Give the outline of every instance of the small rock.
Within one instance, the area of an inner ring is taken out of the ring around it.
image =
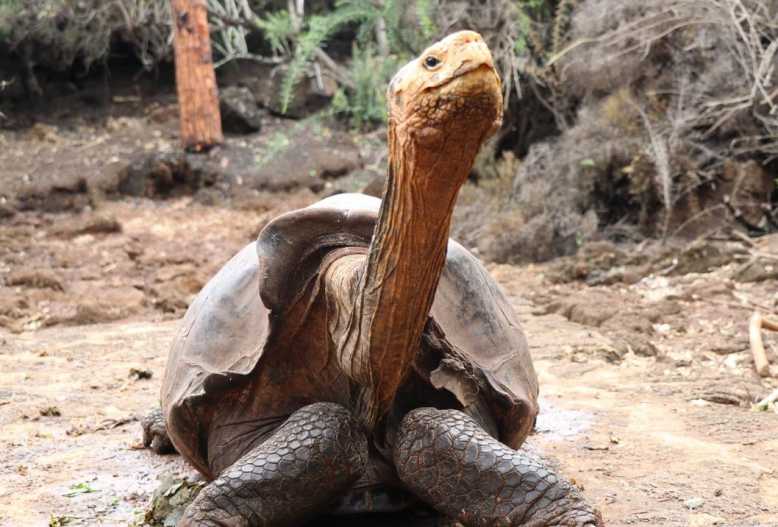
[[[749,393],[746,390],[733,388],[711,388],[700,394],[699,398],[706,401],[718,404],[738,406],[747,406],[750,402],[751,398]]]
[[[633,312],[627,311],[625,312],[619,312],[614,316],[604,322],[601,326],[604,329],[608,329],[620,332],[627,332],[634,334],[650,335],[654,333],[654,328],[650,320],[644,316],[639,312]],[[608,306],[609,310],[613,306]]]
[[[8,219],[14,216],[17,212],[12,207],[5,203],[0,203],[0,220],[4,219]]]
[[[654,344],[642,335],[635,333],[631,333],[617,332],[614,336],[613,341],[613,345],[618,349],[622,350],[624,355],[630,351],[639,356],[650,357],[656,357],[660,356],[660,352]]]
[[[67,238],[74,238],[84,235],[121,233],[122,227],[115,217],[101,214],[97,214],[72,221],[66,221],[56,226],[50,231],[52,235]]]
[[[122,231],[122,226],[115,217],[109,216],[97,215],[87,219],[81,226],[80,229],[76,234],[105,234],[118,233]]]
[[[641,280],[637,285],[644,289],[640,292],[647,301],[657,303],[662,301],[669,300],[680,297],[679,289],[671,285],[670,280],[663,276],[655,276],[651,275]]]
[[[144,380],[151,379],[154,373],[150,370],[143,369],[131,368],[129,374],[129,378],[134,378],[138,380]]]
[[[713,527],[726,525],[726,520],[722,518],[703,513],[695,513],[689,515],[687,522],[687,527]]]
[[[773,279],[778,279],[778,262],[764,259],[757,259],[743,265],[735,271],[732,277],[735,280],[741,282],[758,282]]]
[[[606,451],[610,449],[611,448],[607,445],[584,444],[584,449],[592,451]]]
[[[60,409],[55,406],[51,406],[40,409],[40,415],[46,417],[59,417],[62,415]]]
[[[667,317],[671,318],[676,321],[677,317],[675,316],[682,312],[682,306],[677,302],[669,300],[663,300],[658,302],[653,303],[646,306],[640,311],[640,315],[655,323],[659,322]]]
[[[252,93],[248,88],[235,86],[232,86],[222,89],[219,96],[222,125],[225,132],[237,134],[248,134],[260,131],[261,127],[261,113],[258,107],[255,99]]]
[[[710,351],[719,355],[728,355],[734,353],[738,353],[747,349],[748,349],[748,342],[728,341],[717,341],[711,345]]]
[[[119,320],[127,315],[120,306],[110,305],[85,301],[85,303],[81,304],[62,312],[48,318],[43,322],[46,327],[58,325],[63,325],[72,326],[110,322]]]
[[[703,506],[705,502],[704,499],[697,497],[688,499],[684,502],[686,507],[690,510],[695,510]]]
[[[21,270],[10,274],[6,279],[7,286],[19,286],[38,289],[50,289],[56,291],[64,291],[64,287],[62,281],[55,275],[48,271],[31,271]]]
[[[673,253],[670,275],[684,275],[692,273],[707,273],[732,261],[732,253],[724,247],[703,241],[692,244],[679,253]],[[662,262],[659,266],[661,267],[666,262]]]
[[[685,297],[688,299],[695,300],[701,298],[708,298],[716,296],[731,296],[735,285],[730,281],[715,282],[711,283],[710,278],[706,277],[705,279],[696,281],[687,287]]]

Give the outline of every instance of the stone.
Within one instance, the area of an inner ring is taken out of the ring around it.
[[[726,525],[726,519],[708,514],[702,513],[689,514],[687,521],[687,527],[713,527]]]
[[[22,269],[13,272],[8,275],[5,281],[7,286],[15,286],[28,288],[45,289],[50,289],[56,291],[64,291],[64,285],[62,280],[52,272],[48,270],[28,270]]]
[[[635,355],[647,357],[660,357],[661,354],[657,347],[647,338],[639,334],[635,333],[620,332],[613,335],[613,345],[623,354],[632,351]]]
[[[326,107],[338,88],[337,82],[325,74],[310,77],[305,75],[300,79],[295,88],[285,112],[281,97],[283,84],[288,72],[288,64],[274,65],[262,64],[254,61],[238,59],[219,69],[219,81],[221,86],[238,86],[246,88],[251,94],[258,105],[266,109],[273,114],[285,117],[302,118],[309,116]]]
[[[739,282],[759,282],[774,279],[778,279],[778,260],[771,260],[759,258],[751,261],[736,269],[731,278]]]
[[[224,132],[235,134],[249,134],[259,132],[261,128],[261,119],[262,115],[253,94],[248,88],[236,86],[231,86],[221,90],[219,95],[222,124]]]
[[[244,185],[257,190],[286,191],[301,188],[308,188],[316,192],[323,190],[327,185],[361,167],[363,163],[359,149],[349,134],[328,129],[322,125],[313,123],[307,126],[300,126],[297,133],[277,141],[278,146],[269,148],[269,152],[262,156],[253,170],[244,177]]]
[[[697,497],[692,497],[694,498],[687,499],[684,503],[686,507],[690,510],[694,510],[699,508],[703,506],[705,502],[705,500],[701,498]]]

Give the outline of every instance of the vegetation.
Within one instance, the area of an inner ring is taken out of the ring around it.
[[[167,2],[156,0],[122,0],[114,2],[93,0],[0,0],[0,37],[10,49],[15,49],[26,44],[37,50],[35,61],[53,69],[68,69],[76,63],[87,69],[92,64],[106,59],[114,39],[118,39],[130,45],[144,66],[149,68],[168,55],[170,48],[170,23]]]
[[[282,109],[286,111],[294,95],[296,87],[312,68],[326,67],[341,86],[333,100],[333,113],[347,119],[356,127],[385,121],[385,103],[383,94],[386,84],[397,65],[419,51],[437,33],[432,2],[423,0],[412,2],[414,9],[409,10],[414,16],[409,27],[403,9],[408,2],[397,0],[337,0],[334,11],[291,13],[287,10],[271,11],[261,16],[254,14],[245,0],[210,0],[211,11],[215,14],[217,26],[234,39],[227,45],[222,37],[215,39],[216,48],[223,53],[222,63],[235,58],[251,58],[266,62],[285,58],[289,63],[281,89]],[[351,62],[348,68],[341,68],[325,51],[327,41],[344,32],[353,35]],[[271,48],[272,57],[263,57],[246,52],[246,32],[251,29],[257,29]],[[237,32],[228,32],[237,27]]]
[[[517,260],[527,257],[544,259],[575,252],[581,243],[603,237],[636,240],[643,237],[706,236],[735,227],[754,235],[777,229],[778,192],[771,174],[778,170],[778,31],[775,2],[730,0],[664,0],[660,2],[581,0],[573,10],[564,10],[564,1],[557,4],[554,17],[538,31],[528,33],[532,94],[554,118],[558,132],[541,141],[534,141],[517,171],[511,200],[521,217],[512,240],[514,247],[504,247],[492,254],[496,259]],[[529,239],[533,248],[545,247],[541,256],[520,249],[521,241]]]
[[[326,1],[208,0],[217,65],[241,58],[269,64],[281,78],[280,106],[286,109],[305,81],[332,80],[330,114],[359,129],[381,126],[385,120],[385,88],[396,68],[440,36],[466,27],[480,32],[493,52],[506,92],[505,125],[476,169],[480,184],[475,201],[496,200],[493,205],[472,208],[491,212],[473,215],[481,224],[460,236],[480,240],[479,233],[498,230],[508,247],[492,251],[495,259],[513,259],[530,247],[540,259],[575,251],[580,244],[596,238],[638,239],[642,237],[701,236],[731,224],[753,234],[778,229],[776,174],[778,167],[778,6],[771,0],[625,0],[332,0]],[[166,0],[0,0],[0,51],[9,50],[31,63],[60,70],[104,61],[115,42],[127,43],[147,68],[170,55],[170,23]],[[9,77],[1,72],[0,92]]]
[[[377,54],[372,46],[359,47],[356,43],[353,48],[350,72],[353,84],[350,89],[342,88],[337,91],[333,99],[331,108],[334,114],[348,119],[353,128],[362,128],[371,124],[386,122],[386,84],[402,62],[396,57],[381,57]]]

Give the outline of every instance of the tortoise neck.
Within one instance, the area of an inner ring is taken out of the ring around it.
[[[469,159],[420,145],[407,134],[398,134],[394,125],[389,126],[390,167],[388,181],[366,263],[360,275],[355,310],[358,320],[361,362],[368,375],[368,395],[360,401],[362,414],[367,416],[368,424],[373,423],[387,410],[415,358],[444,265],[453,208],[461,184],[467,177],[475,153]]]

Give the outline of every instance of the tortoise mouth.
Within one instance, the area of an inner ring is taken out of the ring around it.
[[[466,59],[452,75],[442,80],[438,83],[428,86],[427,90],[431,90],[443,87],[449,85],[465,76],[476,74],[492,73],[499,82],[499,78],[493,66],[485,62],[481,62],[475,63]]]

